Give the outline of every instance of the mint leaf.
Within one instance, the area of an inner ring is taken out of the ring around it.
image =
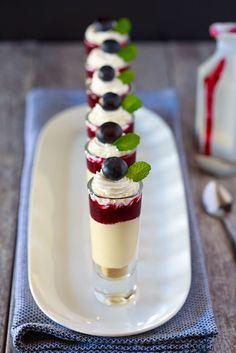
[[[124,17],[122,18],[120,18],[117,22],[113,29],[115,31],[121,34],[127,34],[131,31],[132,27],[132,23],[131,22],[128,18]]]
[[[137,55],[137,46],[134,44],[129,44],[124,47],[123,47],[119,50],[117,54],[126,62],[130,62],[134,60]]]
[[[129,94],[131,95],[128,95],[123,99],[122,104],[123,109],[124,109],[130,113],[132,113],[141,107],[142,107],[142,102],[139,97],[133,94]]]
[[[134,81],[135,77],[135,72],[133,70],[129,70],[129,69],[124,71],[117,77],[125,84],[129,84]]]
[[[146,177],[149,173],[151,169],[151,166],[147,163],[143,161],[133,163],[128,169],[128,172],[126,176],[136,182],[140,181]]]
[[[118,148],[119,151],[126,151],[134,149],[140,142],[140,136],[134,133],[127,133],[116,140],[112,143]]]

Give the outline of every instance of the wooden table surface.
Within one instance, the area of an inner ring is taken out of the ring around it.
[[[16,228],[20,178],[23,158],[23,135],[25,104],[25,95],[33,87],[41,86],[46,87],[84,88],[84,74],[83,67],[84,55],[82,45],[78,43],[43,44],[34,42],[12,43],[0,43],[0,352],[14,352],[9,333],[11,322],[9,318],[11,314],[11,294],[16,236]],[[181,110],[183,122],[184,142],[187,154],[191,183],[202,240],[215,316],[220,332],[215,344],[214,353],[231,353],[236,352],[236,275],[235,266],[229,242],[222,226],[219,222],[205,215],[200,204],[201,191],[210,177],[201,173],[193,164],[193,133],[195,104],[196,72],[198,65],[208,57],[214,49],[213,44],[204,42],[186,43],[171,42],[167,43],[150,42],[139,44],[139,56],[135,63],[134,67],[137,72],[136,88],[152,90],[170,87],[176,87],[181,104]],[[236,177],[222,180],[232,193],[236,196]],[[236,218],[232,215],[231,219],[236,227]]]

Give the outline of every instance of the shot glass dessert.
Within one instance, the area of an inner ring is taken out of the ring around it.
[[[139,228],[139,222],[141,209],[142,189],[142,184],[141,179],[149,173],[150,167],[146,162],[136,162],[128,168],[127,163],[117,156],[106,159],[102,166],[102,170],[95,175],[88,183],[88,189],[90,209],[90,229],[91,237],[92,257],[94,265],[94,288],[97,299],[103,303],[110,304],[119,304],[128,302],[135,297],[136,289],[136,263],[138,252]],[[142,173],[140,175],[140,169],[142,169]]]
[[[88,141],[85,147],[85,152],[87,164],[87,170],[88,180],[101,170],[101,166],[106,159],[114,156],[122,158],[127,164],[129,166],[135,162],[136,158],[136,148],[140,141],[140,137],[136,134],[132,133],[124,134],[119,124],[112,122],[108,122],[103,124],[97,129],[95,137]]]
[[[108,39],[103,42],[100,48],[96,48],[90,52],[87,58],[85,66],[86,74],[86,78],[91,78],[96,70],[105,65],[112,66],[116,71],[120,73],[126,70],[130,67],[131,63],[137,55],[137,47],[133,44],[129,44],[122,48],[118,42],[112,39]]]
[[[141,100],[136,96],[132,94],[127,95],[122,101],[121,96],[111,92],[109,92],[102,96],[102,97],[96,105],[88,113],[86,117],[86,124],[88,137],[91,138],[95,136],[97,128],[106,122],[114,122],[120,125],[124,133],[133,132],[134,128],[134,112],[142,106]]]
[[[105,93],[110,92],[118,94],[122,99],[129,93],[130,93],[132,88],[131,84],[134,79],[135,75],[134,71],[130,70],[127,70],[120,74],[117,74],[116,70],[112,66],[106,65],[101,67],[98,71],[95,72],[92,78],[87,80],[87,90],[86,90],[88,102],[88,106],[92,109]]]
[[[121,46],[127,45],[129,41],[129,33],[132,26],[130,20],[127,18],[120,18],[118,21],[105,17],[99,18],[93,22],[90,26],[88,26],[85,32],[84,42],[85,50],[87,54],[92,50],[101,46],[102,42],[108,39],[113,39],[117,41]]]

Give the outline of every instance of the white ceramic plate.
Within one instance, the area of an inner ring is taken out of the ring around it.
[[[138,292],[136,302],[121,306],[107,306],[98,302],[93,293],[88,217],[88,208],[86,184],[86,166],[83,148],[86,140],[84,121],[86,110],[85,106],[79,106],[62,112],[51,119],[42,130],[38,143],[33,173],[29,219],[28,267],[30,288],[36,302],[42,311],[53,320],[75,331],[102,336],[119,336],[136,334],[156,327],[164,323],[174,316],[184,304],[190,288],[191,276],[190,245],[188,221],[184,188],[176,147],[171,131],[162,119],[150,110],[143,108],[136,114],[136,130],[143,137],[139,148],[138,159],[148,161],[152,166],[152,172],[144,182],[144,192],[141,221],[140,257],[138,268]]]

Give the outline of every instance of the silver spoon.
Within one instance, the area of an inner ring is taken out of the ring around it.
[[[232,224],[227,217],[227,214],[231,212],[233,203],[233,199],[231,195],[227,189],[214,181],[210,181],[205,187],[203,191],[202,197],[202,201],[204,209],[209,215],[217,218],[222,221],[228,234],[230,238],[235,256],[236,256],[236,230]]]

